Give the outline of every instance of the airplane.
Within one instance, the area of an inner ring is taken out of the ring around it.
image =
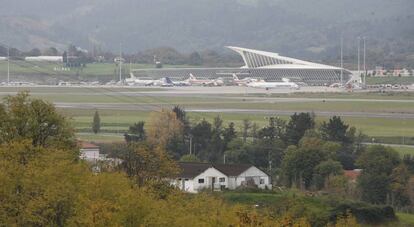
[[[155,80],[142,80],[134,76],[133,73],[130,73],[130,78],[126,78],[125,81],[125,83],[131,86],[133,85],[142,86],[149,86],[154,85]]]
[[[190,73],[189,79],[188,79],[185,81],[192,85],[205,86],[223,86],[224,84],[224,82],[222,78],[218,78],[214,80],[204,79],[197,79],[194,75]]]
[[[168,77],[164,78],[166,79],[166,81],[174,86],[191,86],[191,84],[188,80],[180,81],[173,81]]]
[[[283,82],[267,82],[263,80],[255,82],[248,83],[247,85],[248,87],[259,88],[265,88],[266,90],[273,89],[283,88],[294,89],[300,89],[299,85],[293,82],[290,82],[290,80],[285,78],[282,79]]]
[[[234,72],[233,77],[233,79],[234,83],[238,85],[239,86],[248,86],[246,85],[252,82],[256,82],[259,80],[248,77],[245,78],[240,80],[236,74]]]

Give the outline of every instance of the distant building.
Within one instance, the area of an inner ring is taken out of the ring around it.
[[[226,77],[231,78],[234,73],[241,79],[248,77],[270,81],[282,81],[283,77],[289,79],[293,82],[302,82],[311,85],[323,85],[337,83],[341,82],[341,79],[345,83],[351,80],[352,74],[351,72],[343,68],[305,61],[288,57],[282,56],[276,53],[237,47],[227,47],[241,55],[245,65],[240,68],[174,68],[152,69],[141,69],[133,70],[133,74],[137,77],[145,78],[158,79],[165,77],[169,77],[176,80],[180,80],[187,79],[191,73],[196,77],[214,79],[221,77]]]
[[[0,57],[0,61],[7,61],[7,57]]]
[[[63,62],[63,57],[61,56],[37,56],[35,57],[25,57],[25,61],[40,62]]]
[[[255,187],[263,189],[269,189],[273,186],[270,183],[270,176],[263,171],[252,165],[238,164],[220,164],[198,163],[189,163],[181,162],[179,165],[181,172],[179,176],[175,179],[171,180],[171,184],[184,191],[192,193],[196,193],[204,189],[219,191],[225,189],[233,190],[240,187]]]
[[[80,158],[85,160],[93,162],[93,161],[97,161],[101,159],[100,150],[99,146],[98,146],[94,144],[82,141],[82,142],[79,143],[80,147]]]
[[[346,170],[344,171],[344,175],[348,180],[348,181],[352,183],[356,183],[359,176],[361,175],[362,171],[361,169],[356,169],[352,170]]]

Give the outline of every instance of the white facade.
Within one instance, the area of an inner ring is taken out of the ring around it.
[[[248,169],[238,176],[229,177],[229,189],[235,189],[238,187],[247,185],[249,181],[253,181],[255,185],[257,185],[258,188],[263,189],[271,189],[272,187],[271,183],[270,182],[270,177],[265,173],[259,169],[253,166]]]
[[[172,184],[179,188],[183,191],[192,193],[196,193],[201,190],[205,189],[212,188],[215,190],[219,190],[222,188],[227,188],[228,178],[228,177],[213,167],[209,168],[199,175],[191,179],[187,178],[180,178],[172,182]]]
[[[218,191],[225,189],[234,190],[242,186],[247,186],[248,184],[252,184],[256,185],[259,189],[271,189],[272,187],[269,176],[265,173],[256,167],[252,166],[245,170],[240,174],[236,176],[231,176],[227,175],[212,165],[212,166],[203,171],[203,172],[192,178],[181,177],[171,181],[171,184],[183,191],[191,193],[196,193],[202,190],[207,189]]]
[[[95,161],[100,160],[100,151],[98,147],[94,148],[84,148],[80,149],[80,158],[89,161]]]

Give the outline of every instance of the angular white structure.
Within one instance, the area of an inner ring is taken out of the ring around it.
[[[294,69],[326,69],[341,70],[341,68],[310,62],[292,58],[281,56],[277,53],[256,50],[238,47],[228,46],[226,47],[240,54],[242,57],[245,64],[242,68],[276,68],[285,69],[289,68]]]
[[[246,77],[264,80],[268,82],[276,82],[286,78],[293,82],[299,82],[311,85],[328,85],[336,83],[346,83],[351,80],[352,76],[351,72],[345,69],[338,67],[305,61],[293,58],[282,56],[277,53],[263,51],[239,47],[230,46],[226,47],[240,54],[244,62],[244,66],[237,68],[174,68],[152,69],[147,69],[133,70],[136,77],[151,78],[153,79],[158,78],[169,77],[175,80],[183,80],[188,78],[191,73],[198,78],[203,78],[216,79],[220,77],[225,78],[230,78],[235,74],[241,79]]]

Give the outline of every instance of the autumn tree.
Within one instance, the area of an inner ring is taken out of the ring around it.
[[[0,115],[1,119],[0,124],[0,143],[7,143],[16,140],[30,140],[34,146],[40,146],[45,147],[52,146],[60,148],[74,148],[76,144],[74,135],[74,131],[65,117],[58,113],[53,105],[45,101],[38,99],[30,99],[28,92],[22,92],[14,96],[10,96],[6,97],[3,104],[0,104]]]
[[[249,135],[249,132],[252,126],[251,121],[248,119],[243,119],[242,130],[243,143],[244,142],[246,142]]]
[[[147,140],[151,145],[165,148],[168,143],[175,137],[181,137],[183,133],[183,127],[182,123],[178,120],[176,114],[172,111],[167,109],[163,109],[160,111],[151,113],[150,118],[148,124]]]

